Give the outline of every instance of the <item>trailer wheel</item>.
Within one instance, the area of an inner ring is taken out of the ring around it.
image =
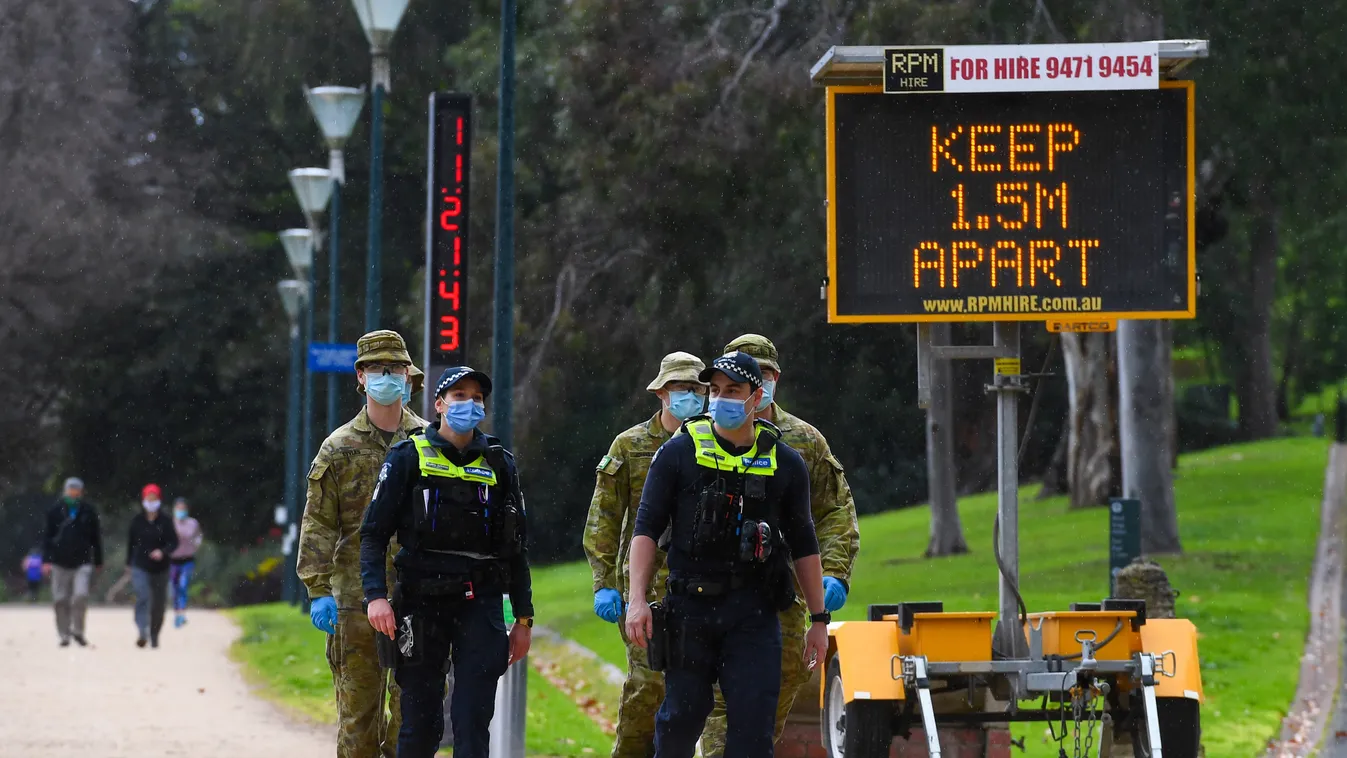
[[[1162,751],[1165,758],[1198,758],[1201,740],[1200,705],[1196,699],[1165,697],[1156,699]],[[1150,758],[1153,754],[1147,741],[1145,723],[1137,723],[1134,754],[1138,758]]]
[[[829,758],[888,758],[892,739],[892,704],[887,701],[854,700],[845,704],[838,656],[834,655],[829,661],[824,703],[821,716],[822,742]]]

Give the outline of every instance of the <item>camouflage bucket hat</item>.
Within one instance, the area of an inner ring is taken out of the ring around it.
[[[422,391],[424,384],[424,373],[413,364],[409,369],[408,375],[412,386],[412,394],[415,395]]]
[[[651,393],[661,389],[670,382],[691,382],[705,384],[699,380],[698,376],[705,367],[703,361],[690,353],[680,351],[668,354],[662,359],[657,377],[648,385],[647,390]]]
[[[746,353],[757,360],[761,368],[766,369],[770,368],[778,372],[782,371],[778,362],[778,352],[774,344],[764,336],[750,333],[742,335],[727,344],[724,349],[725,353],[740,351]]]
[[[355,366],[358,370],[366,362],[398,362],[410,365],[412,361],[406,347],[405,341],[398,333],[390,330],[378,330],[366,334],[359,338],[357,345],[357,354]]]

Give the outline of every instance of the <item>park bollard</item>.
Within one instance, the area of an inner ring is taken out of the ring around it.
[[[1347,443],[1347,400],[1340,394],[1337,401],[1337,409],[1335,422],[1335,441],[1339,443]]]

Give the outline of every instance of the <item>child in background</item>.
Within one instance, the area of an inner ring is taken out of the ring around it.
[[[30,603],[37,603],[42,577],[42,557],[40,548],[34,547],[25,558],[22,564],[27,584]]]
[[[194,566],[195,555],[203,540],[203,534],[198,521],[189,516],[188,506],[185,498],[177,497],[174,504],[174,526],[178,536],[178,547],[170,554],[171,572],[170,584],[175,612],[174,628],[181,628],[187,621],[185,613],[188,597],[188,591]]]

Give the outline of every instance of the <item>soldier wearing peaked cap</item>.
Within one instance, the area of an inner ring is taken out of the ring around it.
[[[380,330],[363,335],[357,342],[356,374],[358,390],[367,402],[354,419],[333,431],[321,445],[307,476],[308,491],[300,528],[297,573],[311,597],[310,617],[315,627],[327,633],[327,658],[332,673],[338,713],[337,758],[394,758],[400,718],[399,690],[378,663],[376,635],[363,614],[360,575],[360,525],[376,484],[379,470],[390,448],[427,424],[407,407],[408,395],[417,388],[416,373],[402,337],[394,331]],[[385,717],[385,697],[392,715]]]
[[[764,380],[763,395],[756,408],[756,417],[772,423],[780,430],[784,442],[800,453],[810,474],[810,506],[818,543],[824,579],[826,610],[830,613],[839,610],[846,601],[851,573],[859,547],[859,534],[855,504],[841,464],[834,457],[824,436],[818,429],[784,410],[776,400],[776,392],[781,374],[778,351],[772,341],[759,334],[743,334],[725,345],[725,352],[742,351],[759,361]],[[781,688],[773,739],[780,740],[788,716],[797,697],[803,693],[810,680],[811,671],[793,650],[799,647],[809,627],[808,612],[802,600],[798,599],[793,606],[780,614],[783,642]],[[725,755],[726,727],[725,705],[722,693],[716,692],[716,704],[702,737],[701,746],[703,758],[721,758]]]
[[[826,653],[827,640],[821,568],[809,506],[809,474],[799,454],[780,440],[779,431],[768,422],[751,420],[764,391],[758,361],[741,351],[717,358],[699,377],[710,384],[709,415],[693,417],[656,454],[645,482],[631,548],[631,596],[626,618],[628,636],[651,655],[651,667],[665,671],[665,697],[656,717],[655,758],[690,758],[713,704],[712,686],[719,683],[728,707],[726,754],[741,758],[770,758],[773,754],[773,728],[780,687],[782,636],[777,614],[795,603],[792,564],[813,622],[802,649],[794,651],[812,666]],[[658,542],[668,531],[668,589],[657,611],[647,601]]]
[[[451,658],[456,680],[450,706],[455,756],[462,758],[486,758],[498,679],[529,650],[533,617],[523,498],[514,458],[496,439],[477,430],[492,388],[490,377],[467,366],[447,369],[435,384],[435,408],[439,420],[390,449],[361,528],[361,574],[369,624],[382,635],[383,661],[392,667],[401,690],[402,723],[398,738],[398,758],[429,758],[437,752],[444,732],[445,675]],[[395,534],[401,547],[394,558],[397,580],[390,590],[385,568],[389,542]],[[508,593],[517,622],[507,634],[503,612],[503,596]]]
[[[628,558],[640,497],[654,453],[677,431],[683,422],[703,411],[708,387],[698,377],[706,366],[697,356],[684,352],[672,352],[662,359],[658,374],[645,389],[660,399],[661,409],[650,418],[619,434],[597,466],[596,484],[587,517],[583,545],[593,572],[594,613],[610,623],[620,623],[629,587]],[[628,670],[619,707],[612,758],[646,758],[653,750],[656,712],[664,696],[664,675],[649,668],[646,651],[629,640],[620,624],[627,650]],[[655,556],[656,586],[662,586],[667,573],[662,556]],[[646,599],[652,603],[657,597],[652,588]]]

